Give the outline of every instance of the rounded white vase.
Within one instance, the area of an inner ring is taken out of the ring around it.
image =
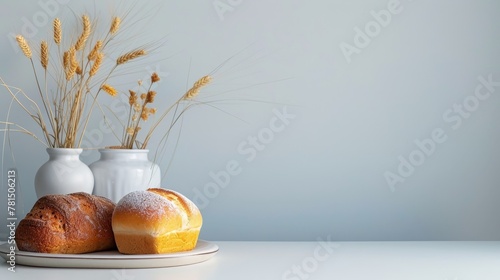
[[[80,192],[92,193],[94,185],[94,178],[92,173],[88,166],[80,160],[80,155],[83,150],[75,148],[47,148],[46,150],[50,159],[39,168],[35,176],[34,184],[37,197],[39,198],[45,195],[54,194],[66,194]]]
[[[139,190],[145,190],[149,188],[161,188],[161,172],[159,166],[148,159],[148,154],[149,150],[139,149],[99,149],[100,159],[89,166],[92,171],[95,180],[93,194],[105,197],[116,203],[124,196],[131,192]]]

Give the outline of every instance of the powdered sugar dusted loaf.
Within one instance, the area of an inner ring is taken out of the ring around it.
[[[120,252],[126,254],[154,254],[185,251],[192,250],[197,244],[198,237],[202,224],[202,217],[200,212],[194,203],[181,194],[175,191],[158,188],[155,188],[144,191],[136,191],[128,194],[118,202],[113,214],[112,223],[114,233],[117,246]]]

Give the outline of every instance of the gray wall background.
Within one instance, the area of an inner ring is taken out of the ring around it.
[[[114,79],[113,84],[126,91],[137,80],[157,70],[162,78],[157,104],[168,104],[199,77],[212,71],[232,56],[214,75],[214,83],[199,96],[204,101],[216,100],[215,107],[203,106],[190,110],[184,119],[180,141],[173,157],[171,144],[158,163],[164,171],[171,162],[162,186],[179,191],[197,202],[205,216],[201,238],[212,240],[313,240],[330,235],[332,240],[499,240],[500,183],[500,84],[499,1],[406,0],[346,1],[253,0],[135,1],[82,3],[74,0],[2,1],[0,9],[0,76],[7,82],[35,95],[34,79],[29,63],[14,45],[10,34],[25,33],[32,44],[51,36],[51,19],[56,16],[72,25],[83,11],[107,20],[114,10],[124,13],[130,9],[139,13],[129,24],[127,32],[137,34],[116,47],[123,48],[160,40],[163,44],[148,58],[132,65]],[[18,168],[18,215],[24,215],[36,201],[33,180],[36,169],[48,159],[43,146],[24,135],[11,135],[12,148],[3,153],[1,205],[6,205],[6,172],[11,167]],[[87,142],[96,147],[114,144],[114,138],[108,133],[99,139],[99,117],[96,113]],[[226,169],[227,163],[238,164],[240,172],[223,184],[212,177]],[[17,107],[13,107],[10,119],[36,131],[36,127]],[[4,89],[0,89],[0,120],[5,120],[10,99]],[[285,112],[290,116],[279,129],[273,125],[277,112]],[[87,164],[98,159],[98,151],[89,151],[82,158]],[[1,206],[0,220],[6,221],[6,206]],[[249,137],[258,137],[260,145],[252,146]],[[391,10],[391,18],[382,17],[381,10]],[[26,33],[26,24],[33,24],[36,30]],[[387,183],[388,173],[400,180]],[[7,227],[0,227],[4,239]]]

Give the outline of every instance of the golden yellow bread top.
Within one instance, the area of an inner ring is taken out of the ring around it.
[[[130,193],[125,196],[117,203],[112,219],[112,224],[114,233],[135,234],[145,234],[153,236],[159,236],[178,231],[185,231],[190,229],[201,228],[202,222],[202,217],[200,212],[196,205],[180,193],[170,190],[154,188],[143,191],[137,191]]]

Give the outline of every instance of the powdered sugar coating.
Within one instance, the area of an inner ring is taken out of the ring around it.
[[[199,209],[192,201],[182,194],[178,192],[172,190],[168,190],[171,192],[175,194],[185,201],[190,213],[195,213],[199,212]]]
[[[172,204],[177,211],[176,213],[179,213],[182,219],[182,229],[185,230],[193,228],[200,228],[202,224],[202,219],[201,214],[199,210],[194,203],[181,194],[175,191],[167,189],[159,188],[151,188],[146,190],[155,193],[163,197]]]

